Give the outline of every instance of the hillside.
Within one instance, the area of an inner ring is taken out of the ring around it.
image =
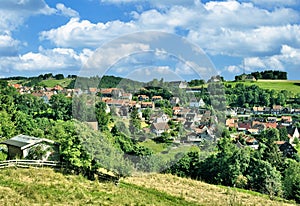
[[[181,178],[170,175],[164,175],[154,174],[134,177],[123,179],[118,187],[112,183],[100,183],[96,181],[89,181],[81,176],[69,175],[64,175],[51,169],[11,169],[0,170],[0,205],[31,205],[35,204],[46,205],[123,205],[193,205],[289,205],[282,202],[277,202],[269,200],[267,196],[263,196],[255,193],[251,194],[237,191],[223,187],[214,186],[197,181]]]
[[[234,86],[234,85],[238,83],[242,83],[246,85],[252,85],[254,84],[264,89],[273,89],[277,91],[286,90],[296,94],[300,92],[300,80],[256,80],[258,81],[250,82],[251,81],[245,82],[231,82],[229,81],[224,84],[230,84]]]

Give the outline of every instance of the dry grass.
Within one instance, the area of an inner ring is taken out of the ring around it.
[[[96,181],[90,181],[81,176],[69,175],[64,175],[51,169],[17,169],[12,168],[0,170],[0,205],[91,205],[160,205],[164,206],[201,205],[289,205],[282,202],[272,201],[265,197],[256,196],[227,189],[197,181],[181,178],[169,175],[154,174],[127,178],[122,180],[119,186],[109,182],[103,183]]]
[[[190,202],[194,202],[203,205],[211,205],[215,206],[220,205],[261,205],[263,206],[268,205],[276,205],[280,206],[289,205],[293,205],[282,202],[271,201],[268,197],[260,194],[255,195],[243,192],[240,192],[233,188],[220,187],[218,186],[207,184],[202,182],[184,178],[176,177],[172,175],[153,174],[146,176],[142,175],[126,179],[125,181],[134,184],[147,188],[153,188],[162,191],[171,195],[181,197]]]

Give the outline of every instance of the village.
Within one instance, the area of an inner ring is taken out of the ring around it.
[[[140,121],[145,123],[141,129],[147,138],[153,138],[161,136],[163,134],[172,134],[170,138],[174,143],[182,145],[200,145],[205,141],[216,141],[221,137],[216,134],[216,118],[202,98],[198,98],[192,95],[186,103],[182,103],[179,96],[173,96],[169,99],[165,99],[159,95],[148,96],[143,94],[126,92],[121,88],[90,88],[85,90],[79,89],[66,89],[58,85],[51,88],[44,88],[24,87],[18,83],[12,85],[21,94],[30,94],[43,99],[45,103],[48,103],[52,96],[56,94],[62,94],[69,98],[82,95],[91,95],[96,97],[96,101],[104,102],[107,106],[106,112],[109,113],[113,111],[114,115],[121,120],[128,121],[132,108],[137,108]],[[293,116],[300,115],[300,109],[292,108],[288,106],[273,105],[273,107],[261,106],[256,106],[251,108],[233,107],[226,107],[225,111],[222,111],[225,117],[223,124],[226,129],[230,132],[231,137],[235,138],[238,146],[243,147],[248,146],[254,149],[258,149],[260,143],[255,137],[265,130],[271,128],[283,130],[286,137],[281,141],[276,141],[276,143],[283,152],[288,153],[290,157],[297,151],[294,147],[299,141],[299,128],[296,127],[297,119],[293,119]],[[199,92],[198,90],[188,89],[186,82],[179,81],[172,84],[187,93]],[[167,114],[157,102],[166,101],[171,105]],[[170,124],[180,125],[183,129],[182,134],[172,132],[174,129]],[[97,122],[88,122],[94,130],[98,129]],[[145,118],[143,110],[148,110],[149,116]]]

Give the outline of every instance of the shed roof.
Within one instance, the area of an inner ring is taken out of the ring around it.
[[[3,144],[4,144],[12,146],[18,147],[22,150],[23,150],[29,147],[39,143],[41,142],[45,142],[49,143],[54,144],[55,142],[51,140],[43,138],[39,138],[26,135],[20,134],[10,139],[6,140],[0,143]]]

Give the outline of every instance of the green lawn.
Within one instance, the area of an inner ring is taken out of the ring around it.
[[[65,88],[66,87],[69,85],[72,80],[73,79],[66,78],[65,79],[59,80],[53,79],[43,80],[41,83],[45,85],[47,86],[45,87],[53,87],[57,85],[59,85]]]
[[[300,80],[259,80],[255,82],[227,82],[224,84],[230,84],[234,86],[235,85],[238,83],[242,83],[246,85],[252,85],[254,84],[264,89],[273,89],[277,91],[286,90],[291,92],[295,94],[300,93]]]

